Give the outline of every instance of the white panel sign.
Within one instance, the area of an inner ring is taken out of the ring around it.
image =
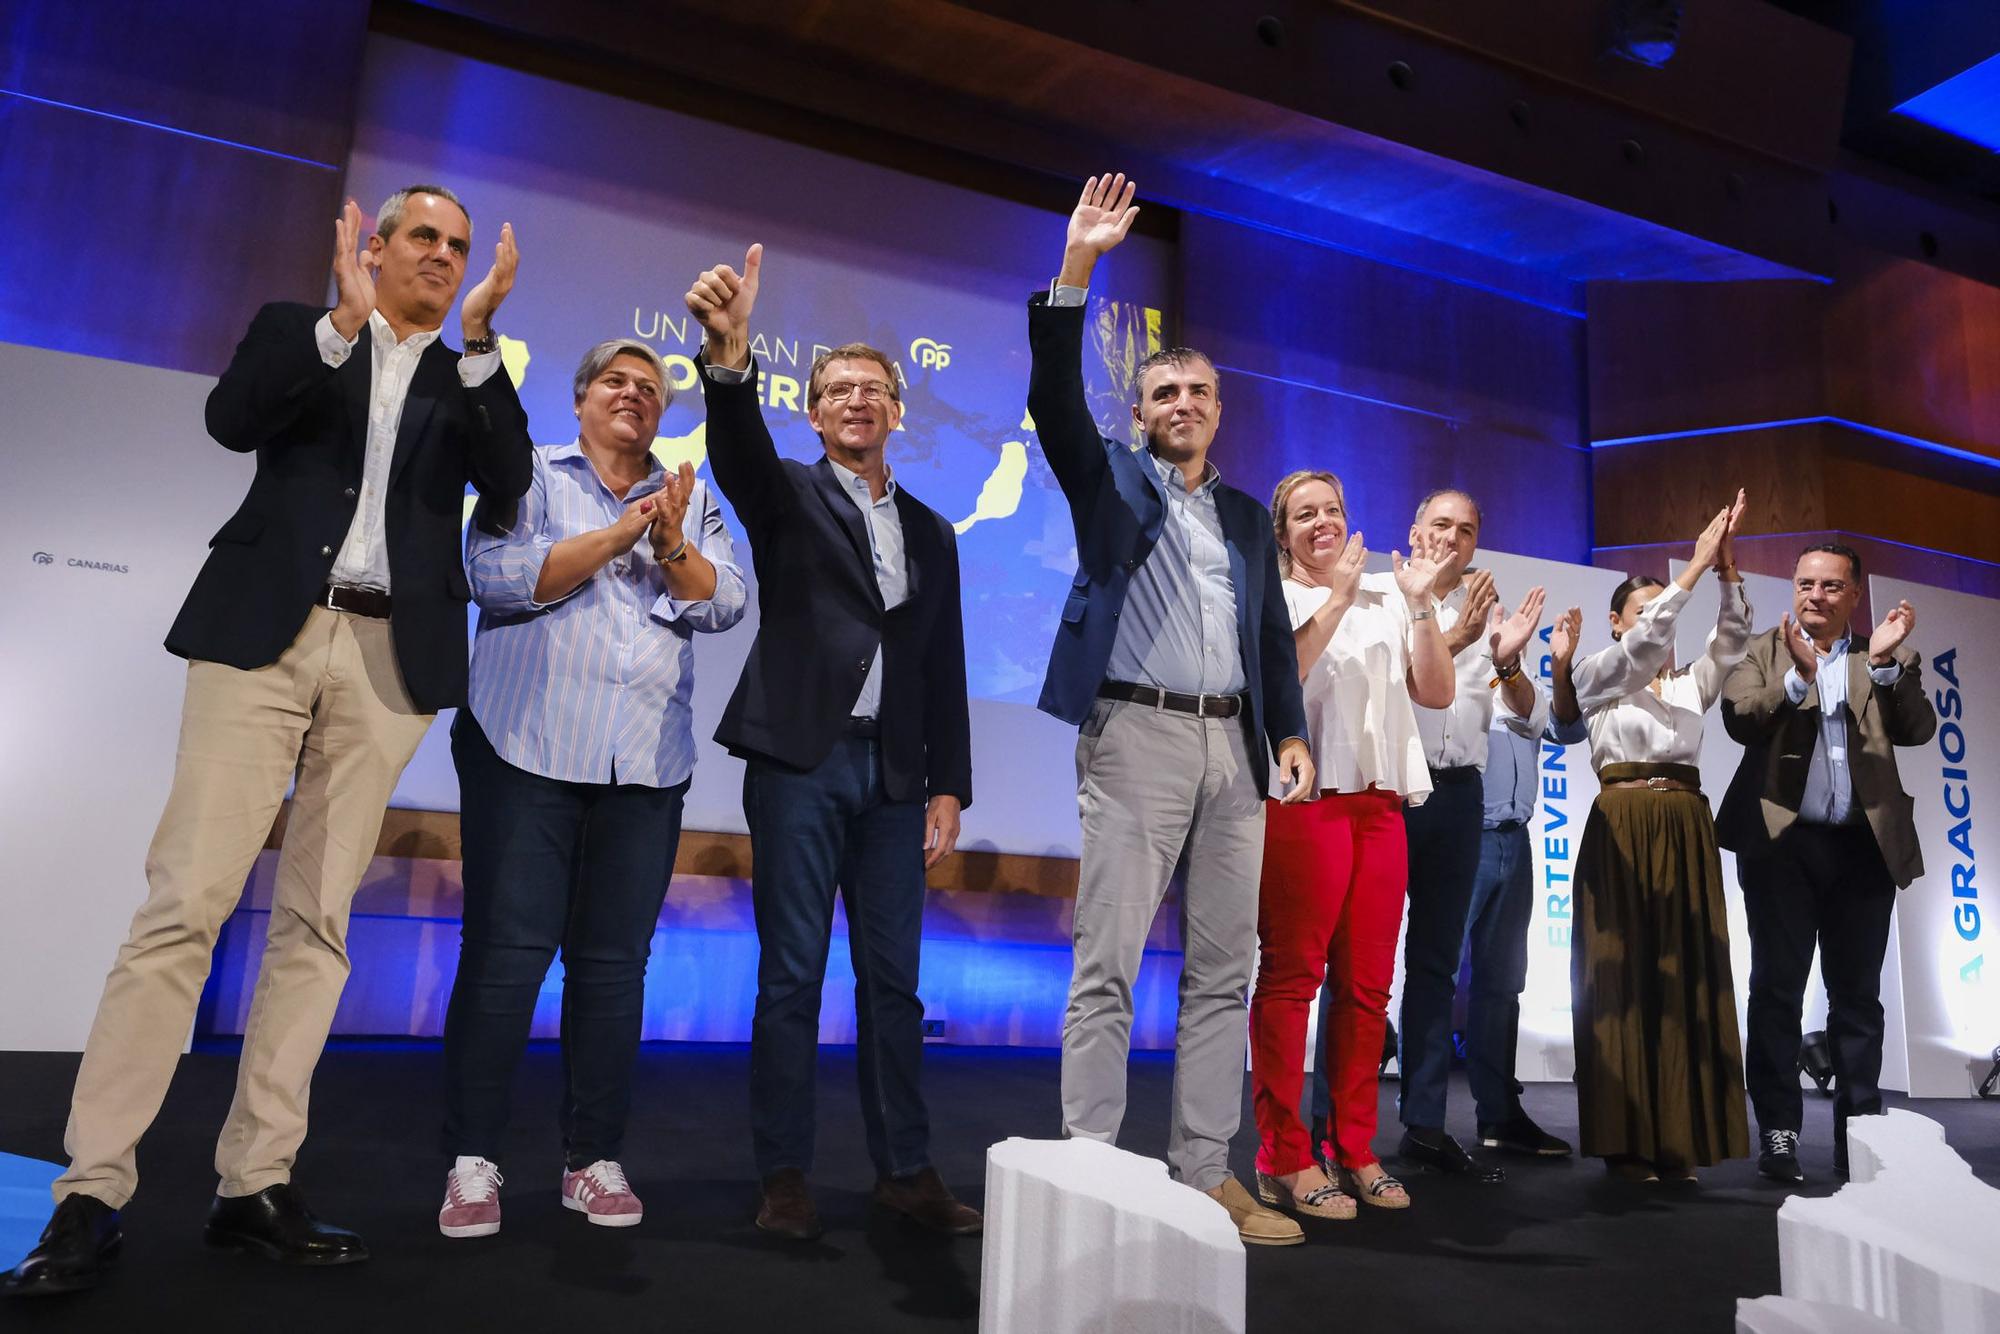
[[[1871,606],[1879,612],[1907,598],[1918,613],[1912,643],[1922,655],[1923,687],[1938,713],[1937,734],[1923,746],[1897,749],[1903,787],[1911,795],[1926,873],[1899,896],[1896,935],[1890,949],[1900,956],[1903,1024],[1908,1044],[1908,1090],[1914,1096],[1967,1097],[1990,1066],[2000,1037],[2000,983],[1995,980],[1993,946],[2000,922],[1993,885],[1978,872],[1983,817],[2000,789],[2000,605],[1989,599],[1876,576],[1870,579]]]

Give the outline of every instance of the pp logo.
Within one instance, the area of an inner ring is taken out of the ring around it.
[[[34,564],[44,566],[54,564],[54,558],[52,554],[44,551],[36,551],[33,555],[32,559]]]
[[[910,345],[910,356],[921,368],[942,370],[951,363],[951,346],[928,338],[919,338]]]

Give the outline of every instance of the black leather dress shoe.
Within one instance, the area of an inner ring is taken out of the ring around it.
[[[205,1243],[213,1247],[250,1251],[280,1263],[317,1266],[356,1263],[369,1259],[369,1251],[358,1234],[320,1220],[309,1210],[296,1186],[286,1182],[245,1197],[215,1197],[203,1235]]]
[[[35,1248],[5,1277],[4,1290],[9,1296],[52,1295],[85,1290],[98,1285],[120,1248],[122,1241],[119,1212],[93,1197],[74,1193],[60,1201]]]
[[[1520,1154],[1551,1158],[1571,1156],[1572,1148],[1569,1143],[1545,1131],[1522,1111],[1518,1110],[1508,1121],[1497,1124],[1481,1124],[1477,1130],[1481,1147],[1499,1149]]]
[[[1474,1158],[1449,1134],[1441,1130],[1408,1128],[1400,1140],[1398,1151],[1400,1156],[1419,1165],[1450,1175],[1461,1175],[1482,1184],[1497,1184],[1505,1181],[1505,1172],[1503,1168],[1483,1164]]]
[[[934,1167],[925,1167],[913,1175],[897,1178],[879,1178],[874,1188],[873,1198],[876,1203],[903,1215],[924,1227],[942,1234],[956,1236],[977,1235],[984,1225],[980,1212],[954,1197]]]
[[[760,1184],[760,1202],[755,1225],[764,1232],[790,1240],[811,1241],[821,1237],[823,1229],[803,1170],[783,1167],[763,1178]]]
[[[1785,1184],[1801,1184],[1807,1179],[1797,1158],[1798,1132],[1790,1130],[1763,1131],[1760,1135],[1760,1154],[1757,1165],[1759,1175],[1771,1180]]]

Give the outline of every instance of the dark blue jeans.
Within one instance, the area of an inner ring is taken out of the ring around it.
[[[923,1010],[917,994],[924,885],[922,803],[888,801],[883,789],[879,743],[846,736],[819,767],[803,772],[752,758],[745,767],[744,808],[753,843],[753,897],[760,952],[751,1052],[751,1113],[755,1160],[760,1177],[786,1167],[810,1172],[814,1157],[816,1064],[819,1014],[836,890],[845,904],[856,990],[860,1096],[869,1152],[881,1176],[903,1176],[928,1166],[929,1120],[919,1087]]]
[[[619,1160],[630,1104],[632,1069],[640,1038],[645,974],[652,937],[673,869],[687,783],[664,789],[628,784],[582,784],[549,779],[510,765],[498,756],[468,710],[459,710],[451,745],[460,783],[465,894],[461,954],[445,1025],[446,1113],[444,1152],[498,1160],[510,1109],[513,1078],[546,973],[559,948],[565,967],[561,1031],[566,1090],[559,1111],[566,1163],[573,1171],[600,1159]]]
[[[1519,1108],[1514,1079],[1521,996],[1527,978],[1527,933],[1535,899],[1530,838],[1527,826],[1517,823],[1509,827],[1483,829],[1465,942],[1470,964],[1470,991],[1466,1024],[1468,1076],[1480,1125],[1501,1124],[1511,1119]]]
[[[1453,1002],[1481,844],[1484,792],[1478,771],[1467,769],[1439,773],[1429,800],[1404,812],[1409,851],[1408,911],[1404,954],[1405,974],[1399,1021],[1400,1119],[1406,1127],[1440,1129],[1444,1126],[1452,1051]]]

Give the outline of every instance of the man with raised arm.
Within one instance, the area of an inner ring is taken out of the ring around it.
[[[308,1088],[349,969],[345,940],[350,901],[375,848],[388,797],[437,710],[460,704],[467,681],[466,581],[459,554],[461,509],[468,479],[486,499],[509,502],[527,491],[532,467],[526,417],[501,363],[491,319],[514,283],[518,257],[511,226],[503,223],[492,266],[461,307],[464,354],[440,341],[471,250],[470,216],[447,188],[418,184],[389,196],[362,251],[362,215],[352,199],[334,222],[337,303],[332,310],[283,302],[262,307],[205,405],[209,433],[225,448],[256,456],[247,497],[211,540],[211,551],[165,641],[190,663],[173,785],[146,863],[149,893],[110,972],[77,1078],[65,1143],[72,1162],[53,1187],[59,1205],[40,1243],[6,1281],[13,1294],[68,1291],[96,1284],[120,1243],[119,1213],[137,1188],[136,1146],[161,1106],[194,1016],[215,943],[296,774],[259,979],[245,1029],[236,1093],[216,1150],[217,1188],[204,1239],[294,1265],[333,1265],[367,1259],[361,1237],[314,1218],[290,1176],[306,1127]]]
[[[823,1231],[808,1183],[814,1156],[814,1088],[820,999],[836,892],[844,899],[856,985],[857,1061],[876,1203],[947,1235],[976,1234],[981,1215],[954,1197],[930,1161],[928,1115],[919,1085],[923,1008],[917,990],[925,871],[952,853],[971,793],[969,723],[957,549],[952,525],[895,483],[884,446],[903,416],[897,369],[887,353],[856,342],[817,356],[807,385],[807,414],[824,454],[810,465],[780,458],[759,409],[747,327],[760,285],[762,246],[750,247],[741,274],[725,264],[701,273],[684,299],[706,336],[699,368],[708,409],[709,466],[750,537],[761,625],[715,738],[745,762],[744,810],[753,844],[753,899],[761,952],[750,1058],[753,1143],[760,1180],[758,1228],[789,1239],[811,1240]]]
[[[1746,749],[1715,820],[1720,844],[1735,851],[1752,951],[1745,1048],[1746,1088],[1759,1125],[1759,1174],[1787,1185],[1806,1180],[1797,1155],[1803,1112],[1798,1073],[1804,993],[1817,944],[1829,1003],[1827,1033],[1836,1086],[1833,1158],[1836,1173],[1847,1172],[1847,1119],[1882,1112],[1879,1082],[1885,1023],[1879,984],[1897,891],[1923,875],[1921,847],[1893,751],[1931,740],[1938,717],[1921,684],[1921,657],[1905,643],[1916,618],[1908,601],[1891,608],[1863,639],[1851,625],[1862,589],[1861,557],[1848,546],[1829,544],[1806,549],[1795,566],[1793,611],[1775,628],[1756,637],[1724,683],[1721,703],[1725,727]]]
[[[1045,457],[1071,505],[1079,568],[1062,611],[1039,707],[1081,728],[1076,754],[1083,852],[1074,922],[1074,970],[1063,1036],[1061,1092],[1065,1135],[1115,1142],[1124,1114],[1134,984],[1149,929],[1182,854],[1188,867],[1181,917],[1184,954],[1168,1161],[1174,1177],[1220,1201],[1246,1242],[1281,1246],[1304,1240],[1297,1223],[1256,1203],[1226,1165],[1243,1098],[1247,991],[1256,966],[1258,893],[1272,749],[1287,802],[1315,796],[1292,627],[1281,590],[1272,524],[1262,503],[1223,483],[1209,455],[1220,418],[1219,376],[1209,357],[1180,346],[1149,355],[1137,368],[1132,420],[1146,441],[1142,450],[1102,435],[1086,404],[1081,368],[1085,300],[1093,267],[1130,232],[1136,188],[1121,175],[1090,178],[1071,217],[1059,276],[1030,300],[1031,377],[1028,402]]]

